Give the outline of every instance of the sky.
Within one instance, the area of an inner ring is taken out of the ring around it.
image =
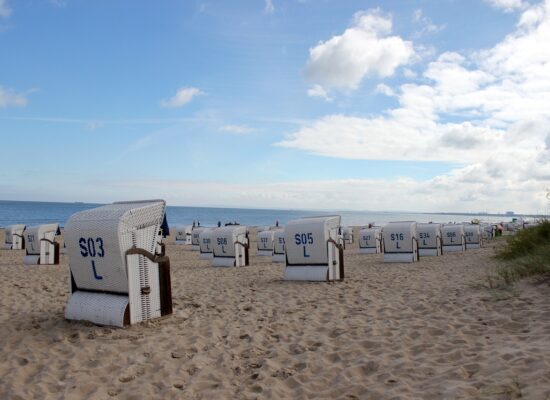
[[[550,0],[412,0],[408,1],[330,0],[162,1],[0,0],[0,160],[0,200],[107,202],[148,198],[164,198],[170,205],[306,209],[440,212],[491,212],[542,213],[548,210],[550,181]]]

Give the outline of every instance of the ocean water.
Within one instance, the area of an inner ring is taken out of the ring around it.
[[[167,218],[170,226],[185,225],[200,221],[201,226],[215,226],[219,220],[223,224],[227,222],[237,222],[241,224],[250,226],[275,225],[277,220],[282,226],[288,221],[296,218],[323,215],[342,215],[342,225],[356,225],[360,226],[375,223],[379,226],[391,221],[444,222],[459,222],[470,221],[475,218],[485,221],[510,221],[512,216],[449,214],[436,214],[389,212],[357,211],[325,212],[301,210],[276,210],[254,209],[219,208],[167,206]],[[62,226],[73,213],[100,206],[100,204],[40,202],[10,201],[0,201],[0,227],[15,224],[35,225],[39,224],[57,222]]]

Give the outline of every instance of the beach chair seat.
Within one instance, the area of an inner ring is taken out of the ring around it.
[[[70,295],[65,312],[65,317],[70,320],[87,320],[99,325],[108,325],[121,327],[160,317],[172,313],[172,303],[170,273],[170,263],[168,257],[156,254],[162,224],[165,217],[165,202],[161,200],[143,200],[145,201],[121,202],[76,213],[69,218],[65,231],[70,273]]]
[[[286,262],[285,240],[284,233],[284,229],[276,229],[273,233],[273,245],[272,262],[277,263],[281,263]]]
[[[383,240],[384,262],[408,262],[406,263],[417,262],[419,259],[418,246],[417,223],[408,221],[406,222],[391,222],[383,227]]]
[[[340,233],[340,216],[323,216],[298,219],[288,222],[284,229],[284,242],[286,254],[286,264],[284,275],[284,280],[315,281],[339,281],[344,279],[344,252],[341,243],[342,237]]]
[[[199,239],[200,245],[199,252],[200,250],[199,259],[210,260],[213,258],[213,254],[212,237],[214,228],[208,228],[204,227],[199,234]]]
[[[453,252],[462,252],[466,250],[466,246],[464,230],[464,225],[460,224],[446,224],[441,227],[442,233],[442,248],[443,254]]]
[[[440,256],[442,253],[441,226],[441,224],[435,223],[417,223],[417,228],[419,247],[419,256]]]
[[[368,254],[374,254],[382,252],[382,232],[381,228],[377,227],[370,228],[364,228],[359,231],[359,253]]]
[[[257,249],[256,256],[268,256],[272,257],[273,253],[274,230],[265,230],[257,233]]]
[[[249,246],[248,231],[246,226],[238,225],[230,225],[222,227],[214,228],[211,235],[213,255],[212,260],[212,265],[218,267],[223,267],[244,266],[249,265]]]
[[[54,265],[59,264],[60,248],[59,243],[55,241],[56,236],[60,234],[59,223],[53,223],[29,227],[24,232],[25,247],[26,253],[24,260],[24,264],[29,265]]]
[[[482,247],[483,243],[483,238],[481,226],[478,224],[469,224],[464,226],[464,232],[466,245],[466,249],[476,249]]]
[[[26,226],[22,224],[15,224],[17,225],[6,226],[4,230],[5,234],[3,249],[10,250],[22,250],[25,248],[24,233]]]

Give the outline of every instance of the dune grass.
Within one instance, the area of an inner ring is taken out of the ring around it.
[[[515,235],[509,237],[505,246],[497,252],[496,257],[503,262],[497,271],[498,276],[503,279],[506,284],[511,284],[523,278],[531,276],[543,276],[550,275],[550,221],[547,220],[537,226],[517,232]]]

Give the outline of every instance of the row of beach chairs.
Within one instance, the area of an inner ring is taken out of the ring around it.
[[[116,203],[76,213],[70,217],[65,226],[65,248],[69,259],[70,281],[70,295],[64,316],[71,320],[86,320],[97,324],[121,327],[157,318],[172,313],[170,261],[164,254],[163,239],[169,232],[163,199]],[[284,228],[267,228],[258,232],[258,255],[271,256],[278,262],[285,262],[284,280],[335,281],[344,280],[344,245],[353,242],[353,230],[341,228],[340,216],[321,216],[290,221]],[[464,251],[470,227],[462,225],[417,224],[413,222],[386,224],[379,237],[379,248],[384,254],[384,261],[417,262],[422,244],[434,244],[432,255],[439,255],[456,247]],[[249,235],[247,226],[232,225],[218,228],[195,227],[191,229],[190,242],[186,231],[176,231],[176,241],[188,243],[200,252],[200,258],[211,260],[213,266],[243,266],[249,264]],[[25,263],[49,264],[58,262],[60,245],[54,240],[60,229],[56,223],[29,228],[17,226],[6,228],[6,245],[13,249],[26,247]],[[370,242],[365,236],[372,233],[379,234],[376,229],[360,232],[360,244]],[[481,230],[471,237],[477,237],[481,246]]]

